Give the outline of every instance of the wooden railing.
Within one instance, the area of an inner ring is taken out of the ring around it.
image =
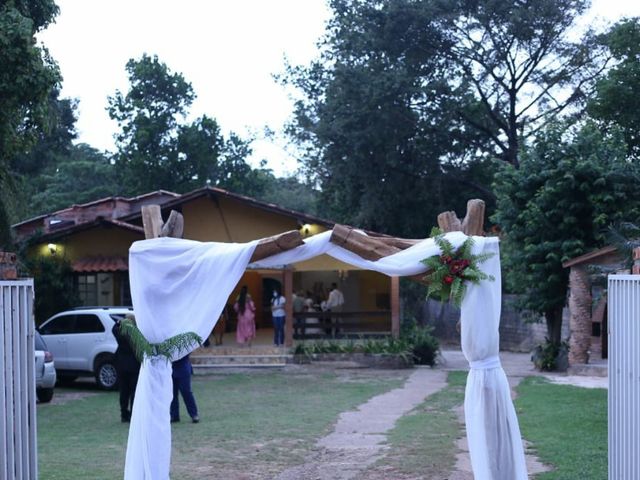
[[[355,338],[386,335],[391,334],[391,311],[366,311],[328,312],[304,312],[294,313],[294,319],[293,326],[295,340],[338,338]]]

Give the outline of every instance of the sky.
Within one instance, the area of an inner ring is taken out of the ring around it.
[[[179,72],[193,85],[197,98],[190,110],[189,120],[205,114],[216,119],[225,134],[232,131],[244,137],[255,137],[251,162],[255,167],[264,158],[268,166],[279,176],[293,174],[299,165],[281,130],[292,113],[291,92],[274,80],[273,75],[283,72],[286,57],[291,64],[307,64],[318,55],[317,42],[323,34],[330,12],[325,0],[182,0],[178,2],[166,0],[113,0],[107,1],[57,0],[60,10],[56,23],[37,36],[60,66],[63,77],[62,97],[78,98],[78,140],[101,150],[113,151],[117,125],[106,113],[107,97],[119,90],[126,93],[128,85],[125,69],[126,62],[145,53],[158,56],[174,72]],[[640,0],[594,0],[588,23],[614,21],[623,16],[640,16]],[[263,133],[266,127],[276,133],[273,138],[266,138]]]

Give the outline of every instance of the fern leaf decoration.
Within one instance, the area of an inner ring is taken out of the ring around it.
[[[141,363],[145,357],[149,358],[157,356],[164,357],[169,361],[173,357],[178,356],[182,352],[187,353],[202,343],[202,338],[193,332],[182,333],[174,336],[158,344],[151,344],[144,336],[135,324],[129,320],[125,319],[120,322],[120,333],[127,338],[135,353],[137,358]]]

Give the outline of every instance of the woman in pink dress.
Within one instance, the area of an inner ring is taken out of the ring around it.
[[[255,306],[248,291],[247,286],[242,286],[239,297],[234,306],[234,309],[237,314],[237,326],[236,337],[238,344],[242,345],[247,344],[250,348],[252,340],[256,337],[255,320]]]

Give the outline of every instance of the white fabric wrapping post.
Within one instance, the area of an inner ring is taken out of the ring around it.
[[[499,246],[496,239],[475,237],[474,254],[492,252],[494,256],[481,264],[482,270],[496,279],[492,281],[483,281],[476,285],[468,284],[461,310],[461,336],[462,350],[471,367],[467,381],[464,406],[468,443],[475,480],[528,480],[520,431],[507,379],[499,359],[499,327],[501,307],[501,275],[499,257]]]
[[[131,246],[129,258],[131,293],[137,325],[142,333],[150,343],[159,343],[180,333],[193,332],[204,338],[210,333],[234,288],[243,274],[257,243],[239,244],[204,243],[165,237],[136,242]],[[137,386],[129,433],[124,476],[125,480],[164,480],[169,479],[171,447],[171,436],[169,408],[173,393],[170,363],[163,358],[144,359]]]
[[[151,343],[159,343],[177,334],[192,331],[203,337],[211,331],[230,294],[244,272],[257,242],[246,244],[203,243],[173,238],[161,238],[134,243],[130,250],[130,274],[133,305],[140,330]],[[469,285],[462,307],[462,344],[465,355],[473,367],[468,377],[465,407],[467,414],[467,429],[473,469],[477,480],[514,480],[527,479],[522,444],[506,378],[498,360],[498,330],[501,296],[499,256],[480,265],[482,269],[497,278],[495,282],[485,281],[477,286]],[[145,359],[140,375],[130,429],[124,480],[164,480],[169,479],[171,443],[169,408],[171,397],[171,367],[166,361]],[[257,262],[251,266],[265,268],[285,265],[308,259],[325,253],[349,264],[389,275],[406,276],[425,272],[425,267],[420,260],[440,253],[440,249],[430,238],[396,254],[372,262],[329,242],[331,231],[305,239],[304,245]],[[491,251],[498,253],[498,239],[477,237],[474,252]],[[457,248],[467,238],[462,232],[451,232],[445,236]]]

